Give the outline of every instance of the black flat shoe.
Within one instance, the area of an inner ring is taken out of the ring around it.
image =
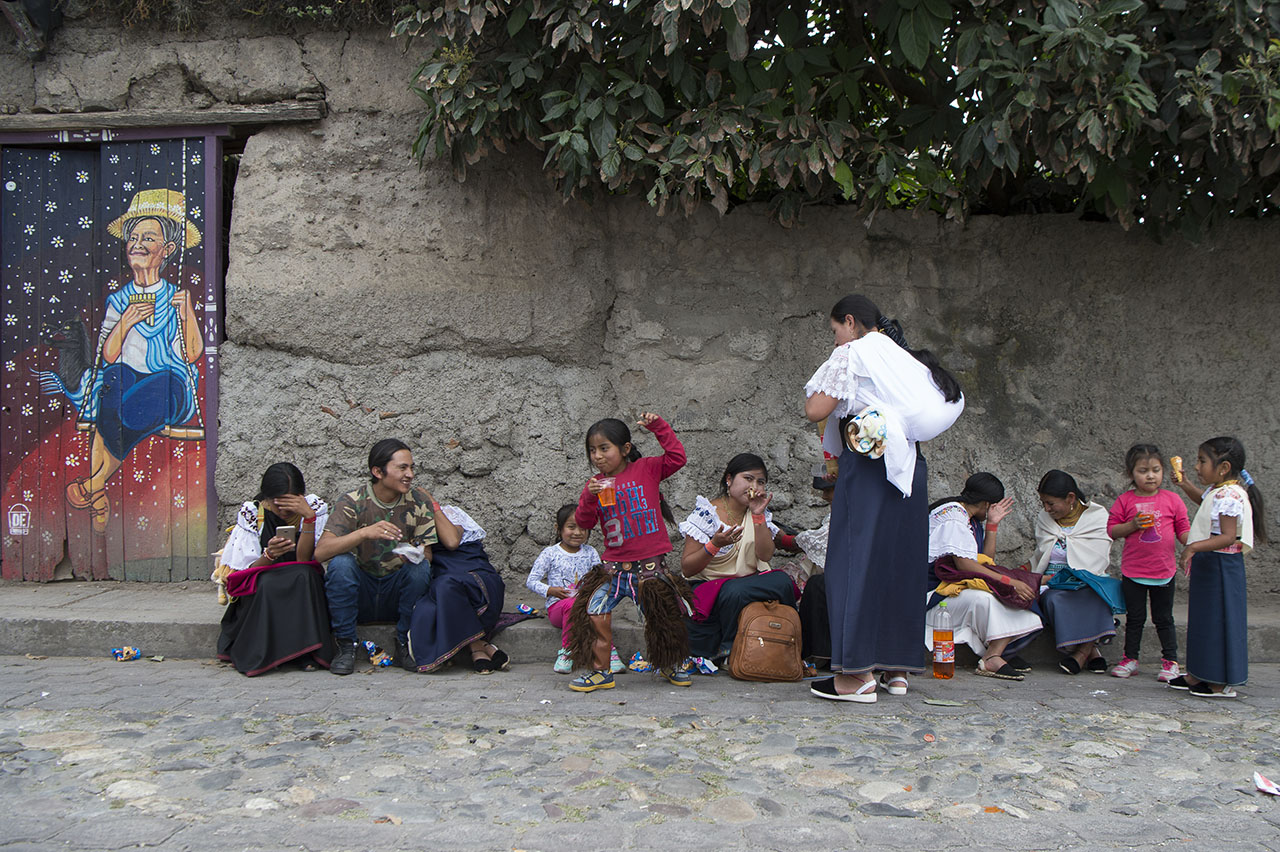
[[[410,651],[407,643],[397,641],[394,664],[409,672],[418,673],[418,668],[416,662]]]
[[[1166,685],[1170,688],[1177,690],[1187,690],[1191,689],[1191,685],[1185,676],[1179,676],[1168,681]]]
[[[1086,669],[1092,673],[1105,674],[1108,670],[1108,665],[1104,657],[1099,656],[1090,658],[1086,664]]]
[[[493,660],[485,658],[473,658],[472,661],[473,670],[477,673],[482,674],[491,674],[494,670]]]
[[[1081,671],[1081,666],[1075,658],[1070,656],[1066,656],[1058,661],[1058,666],[1063,673],[1070,675],[1078,675]]]
[[[1018,655],[1010,656],[1005,658],[1008,665],[1018,672],[1023,673],[1032,671],[1032,665]]]
[[[505,652],[495,646],[491,656],[491,662],[494,670],[500,670],[505,671],[509,670],[510,664],[510,658]]]

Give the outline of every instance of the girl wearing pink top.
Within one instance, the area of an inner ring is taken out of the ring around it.
[[[1149,600],[1152,619],[1162,646],[1161,667],[1156,679],[1166,683],[1180,675],[1177,659],[1177,641],[1172,609],[1175,595],[1176,542],[1186,543],[1190,525],[1187,509],[1182,499],[1173,492],[1160,487],[1163,480],[1163,459],[1158,447],[1148,444],[1136,444],[1126,454],[1126,470],[1135,487],[1119,496],[1111,508],[1106,530],[1113,540],[1124,539],[1121,559],[1122,589],[1127,609],[1124,656],[1109,672],[1113,677],[1128,678],[1137,672],[1141,642]]]

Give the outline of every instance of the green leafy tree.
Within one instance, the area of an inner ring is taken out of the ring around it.
[[[428,53],[413,84],[426,106],[413,151],[419,158],[450,157],[459,175],[489,152],[527,143],[545,152],[545,169],[566,195],[590,196],[601,191],[642,193],[662,211],[676,204],[688,211],[706,200],[723,213],[735,202],[768,200],[782,224],[794,222],[805,204],[842,201],[875,207],[926,208],[955,219],[973,212],[1079,211],[1164,230],[1175,225],[1197,234],[1221,217],[1275,215],[1280,199],[1280,0],[853,0],[423,0],[400,15],[393,32],[423,40]]]

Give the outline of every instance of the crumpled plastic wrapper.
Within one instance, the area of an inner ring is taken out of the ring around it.
[[[124,646],[117,648],[113,648],[110,652],[117,661],[131,661],[140,658],[142,654],[139,648],[131,646]]]
[[[640,652],[633,654],[627,667],[630,671],[638,673],[646,673],[654,671],[654,665],[645,659]]]
[[[365,640],[363,645],[368,655],[371,665],[378,667],[385,667],[393,664],[393,656],[371,641]]]

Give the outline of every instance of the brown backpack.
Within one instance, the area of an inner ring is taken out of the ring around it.
[[[799,616],[795,608],[776,601],[752,603],[744,607],[739,617],[737,633],[733,643],[728,665],[731,676],[740,680],[771,682],[792,682],[802,680],[803,668],[801,653],[801,626]]]

